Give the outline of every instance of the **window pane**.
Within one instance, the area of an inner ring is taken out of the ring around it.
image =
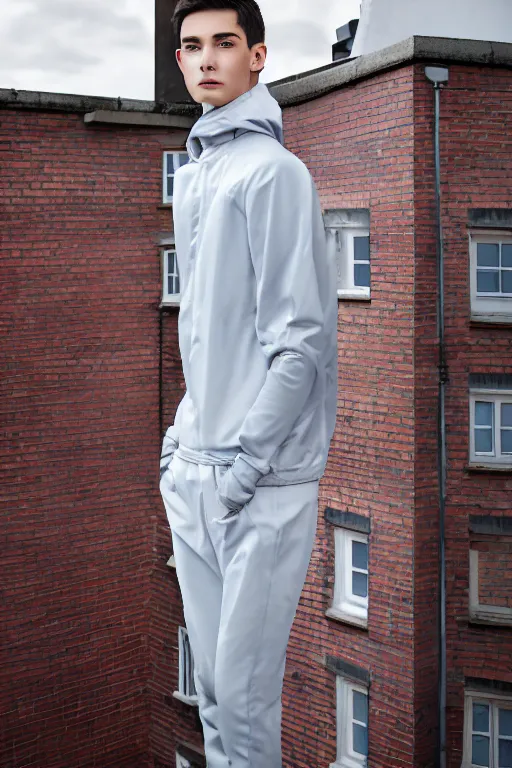
[[[353,567],[365,570],[368,570],[368,544],[354,541],[352,543],[352,563]]]
[[[475,453],[492,453],[493,451],[492,429],[480,429],[476,428],[475,431]]]
[[[477,270],[477,292],[482,293],[499,292],[499,271],[485,271]]]
[[[473,704],[473,723],[472,730],[478,732],[489,733],[489,705],[477,704]]]
[[[175,177],[171,176],[167,178],[167,198],[172,198],[173,196],[174,178]]]
[[[169,250],[168,255],[168,274],[170,275],[174,274],[174,266],[175,252]]]
[[[175,290],[176,294],[179,294],[180,292],[180,280],[179,276],[175,278]]]
[[[506,454],[512,454],[512,430],[501,430],[501,453]]]
[[[179,161],[180,167],[188,163],[189,162],[189,158],[188,153],[180,153],[179,157]]]
[[[353,691],[353,719],[365,724],[368,725],[368,699],[367,695],[357,691]]]
[[[499,736],[508,736],[512,737],[512,709],[499,709]]]
[[[367,728],[354,723],[353,726],[353,747],[355,752],[363,755],[367,757],[368,751],[368,747]]]
[[[369,236],[358,236],[354,238],[354,259],[357,261],[370,261],[370,240]]]
[[[352,593],[357,596],[365,598],[368,594],[368,576],[365,574],[352,571]]]
[[[369,264],[354,264],[354,285],[360,287],[370,287],[370,268]]]
[[[494,404],[489,402],[477,401],[475,404],[475,426],[492,426],[493,422],[493,410]]]
[[[170,175],[174,173],[174,157],[172,153],[169,153],[166,155],[167,159],[167,165],[166,167],[167,175]]]
[[[508,403],[503,403],[501,406],[501,422],[502,426],[507,427],[512,427],[512,404]]]
[[[502,252],[501,267],[512,267],[512,244],[502,244]]]
[[[479,267],[484,266],[499,267],[499,243],[477,243],[477,266]]]
[[[488,737],[477,735],[473,735],[472,740],[472,764],[479,766],[484,766],[485,768],[489,768],[489,745],[490,741]]]
[[[512,741],[506,741],[499,739],[499,768],[512,768]]]
[[[505,270],[501,272],[502,285],[501,289],[502,293],[512,293],[512,270]]]

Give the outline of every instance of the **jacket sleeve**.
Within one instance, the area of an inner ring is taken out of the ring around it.
[[[256,279],[256,332],[268,364],[267,376],[256,400],[244,419],[239,436],[241,449],[229,473],[224,474],[220,500],[231,509],[238,509],[251,498],[260,477],[269,472],[271,459],[291,431],[305,404],[313,386],[325,342],[324,313],[320,299],[318,269],[324,269],[327,262],[326,254],[318,250],[319,217],[323,233],[322,213],[316,189],[308,170],[299,159],[290,154],[280,165],[264,168],[257,178],[248,180],[244,196],[244,210],[247,220],[248,242]],[[317,240],[313,242],[315,231]]]

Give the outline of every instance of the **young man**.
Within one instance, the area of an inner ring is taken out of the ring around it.
[[[160,486],[172,534],[175,561],[195,667],[194,676],[209,768],[281,768],[281,697],[287,642],[309,564],[316,530],[319,480],[324,472],[336,417],[337,371],[337,302],[335,268],[328,263],[322,215],[316,188],[304,163],[284,148],[281,108],[258,77],[266,62],[265,28],[256,0],[180,0],[173,17],[181,44],[176,56],[192,99],[203,104],[203,114],[193,127],[186,145],[191,162],[177,170],[174,192],[175,239],[181,283],[179,338],[186,391],[163,441]]]

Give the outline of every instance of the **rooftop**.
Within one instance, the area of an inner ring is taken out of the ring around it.
[[[283,108],[309,101],[358,80],[370,77],[380,72],[417,61],[512,68],[512,44],[496,42],[420,36],[412,36],[392,46],[357,58],[341,60],[267,84],[271,92]],[[167,103],[127,99],[28,91],[18,91],[14,89],[0,89],[0,108],[31,109],[46,111],[72,112],[83,114],[86,123],[112,123],[184,129],[190,128],[202,112],[200,106],[192,103]]]

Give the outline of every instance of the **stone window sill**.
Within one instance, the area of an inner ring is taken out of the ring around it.
[[[368,620],[363,618],[352,615],[344,611],[331,607],[324,613],[326,617],[361,629],[368,630]]]
[[[176,699],[187,705],[191,706],[198,707],[198,700],[197,696],[187,696],[178,691],[174,691],[172,695]]]
[[[469,618],[470,624],[487,625],[491,625],[512,626],[512,609],[504,608],[495,610],[491,607],[484,607],[480,606],[479,608],[470,610]]]
[[[343,292],[338,291],[338,301],[352,301],[371,302],[371,296],[367,294],[363,294],[349,291]]]
[[[505,325],[512,325],[512,315],[504,314],[487,314],[471,313],[470,320],[471,323],[477,325],[481,324],[488,325],[496,325],[500,326]]]
[[[494,464],[475,463],[471,462],[465,466],[465,470],[468,472],[481,472],[512,473],[512,463],[508,464],[492,463]]]

